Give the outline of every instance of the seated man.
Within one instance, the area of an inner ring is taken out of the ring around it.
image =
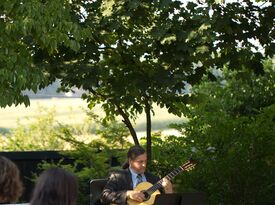
[[[147,198],[143,192],[136,190],[134,190],[139,183],[144,182],[149,182],[152,184],[154,184],[160,180],[159,177],[155,176],[152,174],[146,171],[147,159],[147,155],[144,149],[140,146],[133,146],[128,150],[127,157],[127,163],[123,166],[123,170],[116,171],[111,174],[107,183],[103,190],[101,198],[103,203],[106,204],[114,203],[115,204],[127,204],[127,201],[141,202]],[[172,186],[170,181],[164,178],[162,182],[163,189],[160,191],[167,193],[173,193]]]

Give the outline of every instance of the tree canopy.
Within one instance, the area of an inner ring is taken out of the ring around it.
[[[274,55],[274,4],[270,1],[261,1],[257,3],[249,1],[241,1],[228,3],[217,1],[190,1],[160,0],[149,1],[145,0],[119,0],[83,1],[76,0],[66,1],[62,0],[54,1],[17,1],[1,1],[0,28],[1,37],[0,62],[1,67],[0,72],[1,78],[0,93],[2,97],[0,106],[22,103],[29,104],[28,97],[23,95],[21,91],[27,89],[35,91],[39,88],[43,87],[57,79],[61,80],[63,90],[69,90],[74,87],[83,88],[86,92],[82,97],[87,100],[91,109],[96,103],[101,103],[106,113],[106,120],[121,115],[125,124],[129,129],[136,144],[139,144],[132,121],[139,114],[145,110],[147,122],[147,140],[150,145],[152,104],[167,108],[170,113],[182,115],[178,108],[184,106],[188,101],[189,95],[185,93],[185,85],[199,83],[204,73],[208,74],[210,78],[216,78],[207,71],[214,67],[221,68],[226,67],[237,70],[245,67],[258,74],[264,72],[261,62],[264,58]]]

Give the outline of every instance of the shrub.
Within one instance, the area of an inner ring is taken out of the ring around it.
[[[256,75],[250,72],[243,70],[237,72],[225,71],[224,76],[214,82],[209,81],[205,78],[201,84],[194,87],[192,95],[193,101],[184,111],[189,120],[181,124],[175,124],[171,126],[182,132],[182,136],[177,138],[171,137],[164,140],[155,140],[154,145],[154,155],[158,164],[155,164],[155,169],[162,173],[166,166],[173,167],[177,166],[191,155],[198,160],[198,164],[191,172],[179,175],[175,180],[177,187],[177,191],[202,191],[208,193],[208,204],[261,204],[268,205],[275,204],[275,199],[274,195],[275,187],[275,158],[274,154],[275,146],[275,100],[274,96],[275,74],[274,63],[270,60],[265,63],[265,74],[261,75]]]

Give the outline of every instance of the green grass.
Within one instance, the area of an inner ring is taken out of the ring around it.
[[[41,108],[50,109],[55,109],[56,113],[55,118],[58,122],[66,124],[81,124],[86,117],[85,110],[87,110],[87,103],[79,98],[53,98],[51,99],[32,99],[30,107],[25,107],[24,105],[14,106],[0,109],[0,131],[4,132],[17,126],[19,122],[24,125],[28,125],[34,120],[37,115],[43,115],[43,111],[41,111]],[[152,130],[167,130],[168,125],[173,122],[179,122],[185,119],[173,115],[168,113],[166,109],[161,109],[155,105],[155,114],[152,118]],[[145,125],[145,115],[143,114],[137,118],[136,122],[135,127],[138,132],[144,132],[146,128]],[[99,105],[92,111],[99,116],[103,116],[104,114]]]

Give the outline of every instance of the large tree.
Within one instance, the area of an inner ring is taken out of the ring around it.
[[[184,106],[189,97],[184,92],[185,83],[193,84],[199,82],[203,74],[207,73],[209,68],[217,67],[221,68],[225,65],[232,69],[246,67],[258,73],[263,72],[261,61],[264,57],[274,55],[274,30],[273,26],[274,16],[274,6],[271,2],[263,1],[259,4],[255,4],[248,1],[240,1],[236,3],[216,3],[212,1],[194,1],[190,2],[169,0],[116,0],[86,1],[72,0],[70,3],[59,1],[59,5],[48,12],[46,8],[53,4],[42,1],[36,4],[41,7],[34,7],[38,13],[29,12],[28,22],[33,22],[36,17],[40,20],[35,23],[42,26],[40,30],[33,26],[20,28],[14,19],[7,24],[7,14],[3,14],[4,33],[9,27],[18,27],[19,37],[1,40],[8,42],[17,42],[22,45],[28,64],[16,63],[19,67],[15,69],[7,63],[3,68],[4,73],[12,69],[16,74],[22,70],[27,75],[15,75],[13,79],[6,77],[5,83],[17,87],[16,92],[10,90],[16,100],[2,100],[1,106],[25,101],[19,97],[21,91],[26,88],[36,90],[38,86],[42,87],[58,78],[62,83],[62,89],[67,90],[76,87],[84,89],[86,93],[82,97],[88,101],[90,109],[97,103],[101,103],[106,113],[106,119],[121,115],[136,144],[140,144],[134,129],[133,121],[137,115],[145,111],[147,126],[147,150],[150,155],[151,139],[151,115],[153,111],[152,106],[153,102],[162,107],[166,107],[170,113],[181,115],[177,108]],[[21,8],[34,8],[25,3],[18,3],[15,15],[20,23],[24,23],[25,9],[20,15]],[[1,94],[8,89],[1,83],[0,88]],[[6,93],[4,99],[9,99]]]

